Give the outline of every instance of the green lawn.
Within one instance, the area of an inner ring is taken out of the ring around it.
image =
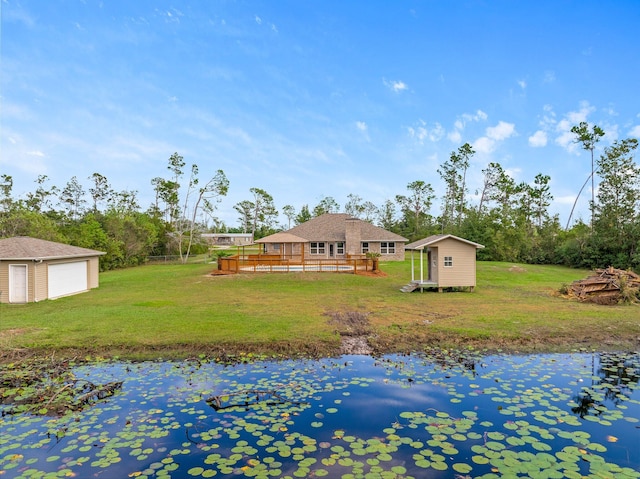
[[[385,276],[373,277],[349,274],[318,273],[254,274],[211,276],[212,266],[200,264],[148,266],[100,273],[100,288],[84,294],[28,305],[0,304],[0,345],[7,358],[33,353],[120,355],[142,357],[182,357],[191,355],[248,352],[318,355],[335,352],[341,340],[327,312],[354,312],[367,313],[374,332],[369,341],[380,351],[407,351],[436,345],[441,347],[462,346],[515,350],[568,350],[577,348],[636,349],[640,335],[640,309],[637,305],[607,306],[580,303],[559,297],[557,292],[561,285],[586,276],[589,272],[553,266],[515,265],[511,263],[478,262],[478,286],[474,293],[400,293],[399,288],[410,280],[410,263],[381,263]]]

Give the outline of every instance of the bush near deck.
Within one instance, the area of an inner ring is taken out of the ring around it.
[[[410,264],[406,262],[380,263],[385,275],[376,277],[348,274],[322,273],[276,273],[212,276],[213,264],[153,265],[101,273],[100,288],[87,293],[33,304],[17,305],[0,304],[0,346],[4,361],[35,354],[96,355],[142,358],[176,358],[202,354],[210,356],[238,353],[318,356],[336,353],[341,342],[336,326],[331,320],[331,313],[357,311],[367,314],[371,324],[370,343],[377,352],[413,351],[431,347],[469,347],[518,351],[566,351],[578,348],[619,349],[637,349],[640,336],[640,309],[637,305],[603,306],[566,300],[557,293],[563,284],[585,277],[589,272],[561,267],[479,261],[476,292],[425,293],[401,293],[398,289],[410,280]]]

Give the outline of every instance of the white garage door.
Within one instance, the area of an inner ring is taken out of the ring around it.
[[[48,297],[51,299],[76,293],[88,290],[87,275],[87,260],[67,263],[57,264],[48,266]]]

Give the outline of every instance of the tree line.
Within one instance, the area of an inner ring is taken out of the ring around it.
[[[478,254],[479,259],[488,260],[556,264],[590,268],[612,266],[619,268],[640,270],[640,168],[634,157],[639,142],[631,138],[616,141],[596,155],[597,146],[605,131],[597,126],[582,122],[572,128],[577,143],[590,152],[591,170],[577,197],[565,228],[549,210],[553,197],[550,190],[550,176],[540,173],[528,182],[517,183],[499,163],[491,163],[482,170],[482,186],[471,196],[467,181],[471,160],[475,152],[467,142],[454,151],[437,169],[445,194],[437,199],[433,185],[420,179],[410,182],[403,193],[377,204],[351,193],[342,208],[333,197],[327,196],[314,205],[304,204],[298,211],[290,204],[278,209],[272,196],[262,188],[250,188],[248,198],[232,206],[239,216],[237,225],[226,225],[216,217],[217,206],[228,192],[229,182],[221,169],[210,179],[200,180],[198,165],[187,165],[183,157],[176,152],[168,159],[168,176],[150,179],[155,195],[153,203],[144,210],[139,204],[136,190],[114,191],[104,175],[93,173],[86,188],[74,175],[64,187],[50,186],[47,176],[38,176],[34,190],[21,198],[13,198],[13,181],[10,175],[0,175],[0,238],[24,235],[105,251],[100,263],[103,270],[143,264],[153,255],[179,255],[184,261],[191,253],[203,253],[209,249],[199,236],[206,232],[251,232],[256,239],[292,227],[324,213],[344,212],[404,236],[411,241],[434,234],[453,234],[486,245]],[[578,198],[591,182],[590,219],[570,223]],[[277,224],[281,215],[287,219],[286,224]]]

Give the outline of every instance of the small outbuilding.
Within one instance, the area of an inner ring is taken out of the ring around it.
[[[444,288],[457,287],[468,287],[472,292],[476,285],[476,251],[485,246],[453,235],[447,235],[434,235],[405,245],[405,250],[411,251],[411,282],[402,288],[402,292],[410,292],[419,289],[437,288],[440,293]]]
[[[99,257],[105,253],[98,251],[30,237],[13,237],[0,240],[0,303],[25,303],[57,298],[88,291],[99,286]]]

